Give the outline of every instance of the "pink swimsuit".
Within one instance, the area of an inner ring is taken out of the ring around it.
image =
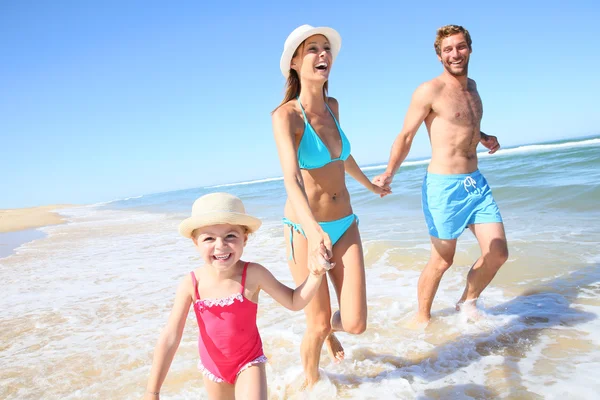
[[[253,365],[266,362],[262,347],[262,342],[256,324],[257,309],[258,305],[243,296],[247,269],[249,263],[245,263],[243,271],[240,292],[222,299],[200,299],[195,273],[191,272],[195,291],[194,308],[199,328],[199,339],[198,343],[200,359],[199,368],[203,374],[213,381],[234,384],[237,377],[243,370]]]

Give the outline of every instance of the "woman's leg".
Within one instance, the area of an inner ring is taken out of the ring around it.
[[[324,342],[331,331],[331,327],[330,323],[331,317],[330,299],[327,279],[323,279],[320,288],[315,296],[304,309],[306,320],[306,329],[301,346],[301,357],[306,379],[307,386],[310,387],[316,383],[319,379],[319,374],[318,370],[321,350]],[[307,268],[307,242],[304,236],[294,231],[293,238],[294,257],[290,258],[288,253],[288,263],[296,285],[301,284],[307,277],[309,272]],[[290,243],[290,229],[286,227],[285,232],[286,243]]]
[[[357,222],[354,222],[334,246],[332,262],[336,263],[335,267],[329,271],[329,276],[336,291],[340,308],[333,316],[331,323],[333,331],[342,331],[353,334],[361,334],[366,330],[367,320],[366,283],[362,243]],[[333,349],[333,357],[339,359],[335,354],[335,349]],[[336,338],[331,345],[335,345]]]
[[[235,399],[254,400],[267,400],[268,391],[267,390],[267,383],[266,372],[264,363],[260,363],[247,368],[241,372],[239,374],[235,383]]]

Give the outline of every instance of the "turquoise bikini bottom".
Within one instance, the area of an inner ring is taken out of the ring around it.
[[[359,221],[357,215],[352,214],[337,220],[322,222],[317,222],[321,227],[329,236],[333,246],[343,235],[347,231],[354,221]],[[305,237],[307,237],[300,224],[295,223],[284,217],[282,222],[290,227],[290,245],[291,251],[289,259],[293,259],[294,255],[293,238],[293,231],[300,233]]]

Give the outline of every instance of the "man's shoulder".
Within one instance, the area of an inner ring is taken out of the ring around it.
[[[443,89],[445,85],[443,81],[438,78],[434,78],[434,79],[424,82],[417,87],[414,93],[415,96],[422,98],[432,99],[438,95]]]

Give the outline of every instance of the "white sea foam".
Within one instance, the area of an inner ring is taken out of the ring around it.
[[[211,186],[207,186],[206,189],[210,189],[217,188],[234,186],[247,185],[277,181],[283,180],[283,177],[276,177],[272,178],[267,178],[249,181],[248,181],[233,183],[220,184]]]
[[[596,146],[600,145],[600,139],[590,139],[586,140],[549,144],[541,144],[521,146],[513,148],[499,150],[493,155],[509,155],[521,153],[534,153],[550,151],[554,151],[558,149],[562,149],[582,147]],[[487,157],[492,155],[487,152],[478,153],[478,157]]]

